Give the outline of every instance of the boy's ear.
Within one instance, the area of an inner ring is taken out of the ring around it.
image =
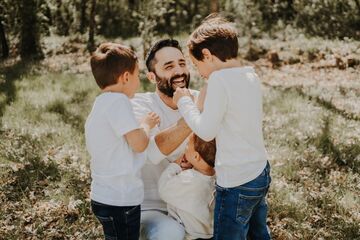
[[[200,154],[196,151],[194,153],[194,158],[196,161],[200,161],[201,159],[201,158]]]
[[[146,77],[147,75],[148,80],[152,83],[156,83],[156,76],[154,72],[147,72]]]
[[[205,48],[203,50],[202,48],[202,53],[204,57],[204,59],[209,60],[212,58],[212,55],[209,49]]]
[[[129,80],[129,72],[126,71],[126,72],[119,76],[118,79],[118,83],[121,82],[119,83],[126,84]]]

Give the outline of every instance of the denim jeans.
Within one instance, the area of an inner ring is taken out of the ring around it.
[[[139,240],[140,222],[140,205],[134,206],[126,206],[126,207],[106,205],[92,200],[91,203],[92,210],[97,219],[99,220],[102,225],[105,237],[105,240]]]
[[[271,180],[269,162],[263,171],[258,177],[251,181],[239,186],[231,188],[223,188],[219,186],[216,186],[216,198],[214,214],[214,240],[245,240],[249,238],[252,240],[262,240],[271,239],[266,222],[268,207],[265,199]]]
[[[185,230],[183,226],[171,217],[166,214],[168,213],[158,210],[142,210],[141,213],[141,234],[140,239],[143,240],[183,240],[185,236]]]

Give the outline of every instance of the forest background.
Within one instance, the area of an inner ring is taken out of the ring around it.
[[[354,0],[180,0],[0,0],[0,235],[0,239],[101,239],[102,230],[90,210],[89,188],[90,182],[89,159],[84,142],[84,122],[99,91],[91,74],[89,63],[90,54],[102,42],[109,41],[127,44],[136,51],[140,59],[142,85],[140,91],[154,91],[154,86],[146,80],[143,59],[149,46],[157,39],[169,37],[179,40],[187,57],[186,42],[190,32],[211,12],[222,12],[235,23],[239,33],[239,61],[255,68],[262,81],[264,109],[264,136],[272,168],[272,184],[269,194],[270,211],[268,221],[274,239],[360,239],[360,0]],[[192,88],[199,89],[203,81],[189,61]]]

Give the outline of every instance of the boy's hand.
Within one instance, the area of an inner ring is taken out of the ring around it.
[[[192,95],[190,93],[188,89],[184,88],[180,88],[178,87],[174,93],[173,100],[175,104],[177,104],[179,99],[184,96],[188,96],[191,97]]]
[[[142,125],[146,125],[151,129],[156,125],[160,123],[160,118],[155,112],[151,112],[149,113],[142,119],[141,124]]]

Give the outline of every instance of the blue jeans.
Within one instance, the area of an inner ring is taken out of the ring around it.
[[[166,214],[168,213],[158,210],[142,210],[141,213],[141,232],[140,239],[143,240],[183,240],[185,236],[185,231],[184,227],[171,217]]]
[[[103,227],[104,235],[106,240],[139,240],[140,222],[140,205],[126,207],[106,205],[92,200],[91,203],[92,210],[97,219],[99,220]]]
[[[239,186],[231,188],[223,188],[219,186],[216,186],[216,198],[214,214],[214,240],[245,240],[249,238],[252,240],[262,240],[271,239],[266,222],[268,207],[265,199],[271,180],[269,162],[261,174],[253,180],[249,182]]]

